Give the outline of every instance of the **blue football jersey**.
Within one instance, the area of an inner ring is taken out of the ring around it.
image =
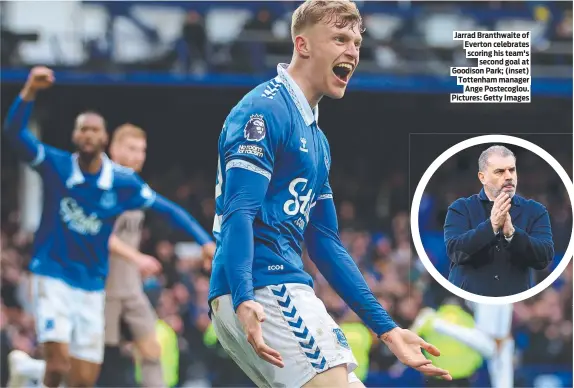
[[[37,154],[31,165],[42,177],[44,190],[42,219],[36,232],[30,269],[32,273],[60,279],[73,287],[89,291],[104,290],[108,269],[108,243],[116,218],[126,210],[145,208],[152,205],[156,196],[155,192],[149,188],[133,170],[116,164],[102,153],[103,163],[99,173],[91,175],[82,172],[77,161],[78,156],[37,142]]]
[[[260,85],[247,94],[232,110],[225,121],[219,140],[218,148],[219,152],[216,185],[216,214],[213,231],[218,247],[226,236],[221,234],[222,215],[225,204],[225,171],[234,168],[246,169],[269,179],[269,186],[263,203],[253,223],[254,246],[253,269],[253,287],[258,288],[273,284],[288,283],[302,283],[312,285],[312,278],[304,271],[301,257],[303,237],[316,201],[333,196],[328,179],[331,160],[328,141],[317,123],[318,110],[313,111],[300,89],[286,71],[286,65],[278,65],[278,77]],[[220,258],[218,249],[214,258],[209,299],[231,292]]]

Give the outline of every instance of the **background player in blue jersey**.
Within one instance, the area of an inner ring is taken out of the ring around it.
[[[43,210],[42,219],[35,238],[30,270],[33,274],[35,316],[38,339],[43,345],[46,366],[43,383],[47,387],[58,387],[66,376],[68,386],[79,387],[93,386],[98,374],[103,354],[104,330],[104,290],[108,269],[108,244],[116,218],[126,210],[149,208],[164,216],[171,225],[188,233],[200,243],[206,243],[211,239],[194,219],[181,208],[152,191],[133,170],[111,162],[104,152],[108,139],[104,119],[96,113],[87,112],[78,116],[72,139],[79,152],[73,154],[53,148],[38,141],[26,127],[37,92],[52,85],[54,81],[53,71],[44,67],[36,67],[31,71],[27,82],[11,108],[6,119],[4,133],[21,159],[27,162],[41,175],[44,185]]]
[[[361,383],[352,372],[358,366],[343,333],[314,293],[312,279],[304,270],[301,258],[303,240],[307,247],[310,257],[333,288],[403,363],[425,374],[451,380],[449,373],[432,365],[421,352],[421,348],[436,356],[440,352],[411,331],[397,327],[372,294],[356,265],[339,240],[335,205],[328,178],[331,161],[328,143],[317,122],[318,114],[317,105],[322,97],[342,98],[349,80],[359,61],[362,28],[362,19],[354,3],[349,1],[306,1],[294,12],[291,31],[295,48],[291,64],[278,66],[278,77],[257,87],[245,96],[227,117],[219,139],[219,155],[216,186],[216,215],[214,225],[217,247],[213,265],[209,299],[214,328],[220,342],[233,359],[258,386],[311,387],[362,387]]]

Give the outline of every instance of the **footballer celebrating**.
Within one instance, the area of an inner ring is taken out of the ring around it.
[[[301,257],[303,240],[310,257],[333,288],[403,363],[427,375],[452,380],[448,372],[436,367],[422,355],[421,348],[438,357],[438,350],[411,331],[398,327],[372,294],[356,265],[340,241],[334,201],[328,178],[331,161],[328,141],[318,125],[318,104],[323,96],[340,99],[358,63],[363,29],[362,18],[352,1],[305,1],[293,14],[291,30],[294,49],[291,64],[279,64],[277,77],[253,89],[232,110],[225,121],[220,137],[216,187],[216,215],[213,228],[217,245],[210,285],[210,312],[216,334],[223,347],[248,376],[260,387],[363,387],[353,372],[357,365],[343,333],[314,293],[312,277],[304,271]]]

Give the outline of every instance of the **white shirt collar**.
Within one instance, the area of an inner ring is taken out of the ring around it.
[[[105,153],[101,153],[102,163],[102,169],[99,177],[97,183],[98,187],[103,190],[109,190],[112,188],[113,178],[113,164],[112,162]],[[71,188],[74,186],[85,182],[85,178],[79,166],[78,161],[78,154],[74,153],[71,157],[72,167],[72,172],[70,176],[66,182],[66,187]]]
[[[281,81],[286,87],[290,95],[304,120],[307,126],[311,125],[314,121],[318,123],[318,106],[312,109],[310,105],[299,86],[287,72],[288,64],[282,63],[277,65],[278,75]]]

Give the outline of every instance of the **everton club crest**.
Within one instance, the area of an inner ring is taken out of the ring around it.
[[[107,191],[102,194],[102,195],[100,199],[100,205],[105,209],[109,209],[115,206],[117,202],[117,197],[115,192],[111,191]]]

